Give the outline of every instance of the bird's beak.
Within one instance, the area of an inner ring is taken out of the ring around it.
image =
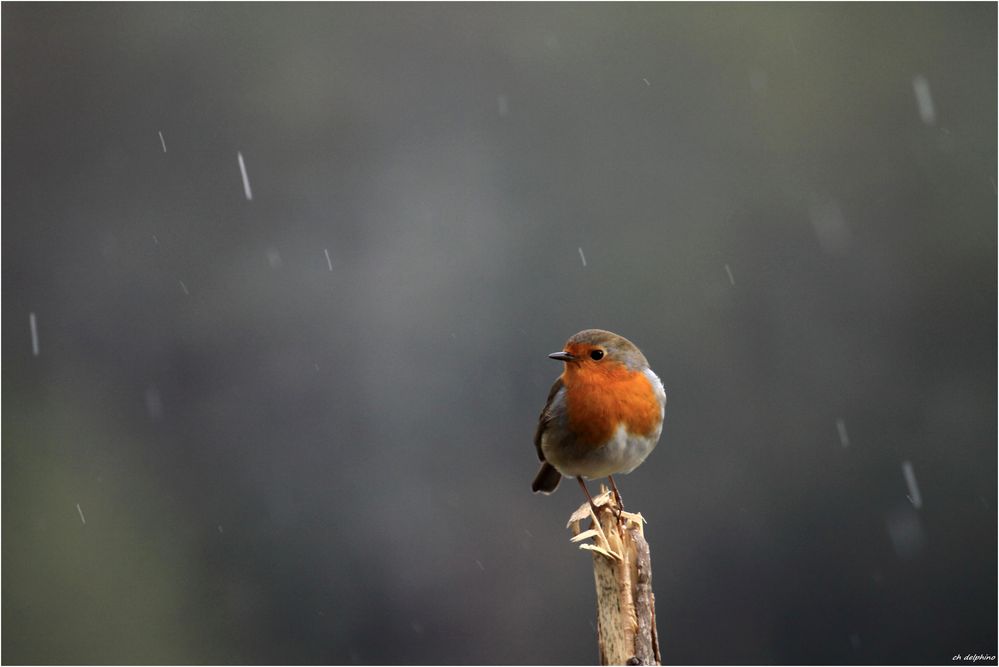
[[[547,356],[552,359],[565,362],[569,362],[574,360],[577,358],[576,356],[564,351],[553,353]]]

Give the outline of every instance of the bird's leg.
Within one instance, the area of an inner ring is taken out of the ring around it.
[[[612,554],[619,558],[610,547],[610,543],[600,521],[597,508],[581,476],[576,478],[588,500],[592,516],[592,524],[593,528],[590,532],[596,532],[594,539],[598,546],[602,546]]]
[[[610,482],[618,507],[617,517],[620,522],[623,511],[623,501],[619,491],[614,481],[613,477],[609,475],[608,479]]]
[[[596,524],[599,525],[599,521],[597,513],[597,509],[589,492],[582,478],[583,477],[576,477],[578,482],[588,500],[593,515],[593,519]]]

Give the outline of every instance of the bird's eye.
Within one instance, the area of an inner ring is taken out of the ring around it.
[[[597,361],[601,360],[604,356],[603,350],[597,349],[591,351],[589,357],[594,360]]]

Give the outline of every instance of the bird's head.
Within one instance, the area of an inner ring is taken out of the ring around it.
[[[566,343],[562,351],[550,354],[549,358],[565,362],[567,373],[582,372],[619,371],[625,369],[631,371],[640,371],[648,367],[648,362],[639,349],[628,339],[608,331],[597,329],[587,329],[572,336]]]

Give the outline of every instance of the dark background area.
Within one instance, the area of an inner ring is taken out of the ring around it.
[[[5,663],[592,663],[597,659],[591,558],[568,543],[565,519],[584,499],[572,483],[547,498],[529,493],[537,462],[530,438],[558,364],[545,358],[577,330],[600,326],[635,340],[665,383],[670,400],[661,445],[638,471],[619,480],[627,506],[647,516],[662,653],[668,663],[950,663],[954,654],[997,653],[996,4],[3,4],[3,22],[3,659]],[[245,199],[236,153],[244,156],[254,199]],[[911,464],[919,494],[906,483],[904,463]]]

